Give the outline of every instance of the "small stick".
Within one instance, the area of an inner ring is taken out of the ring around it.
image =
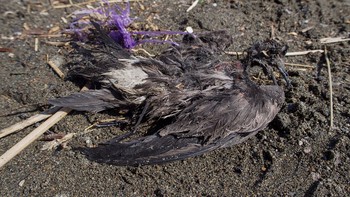
[[[306,50],[308,51],[303,51],[291,52],[287,52],[285,56],[293,56],[306,55],[310,53],[314,53],[318,52],[322,53],[325,51],[323,50]],[[226,54],[231,55],[242,55],[247,53],[245,52],[237,52],[225,51]]]
[[[49,41],[45,41],[44,43],[55,46],[60,46],[58,47],[65,46],[69,45],[69,42],[57,42]]]
[[[77,133],[69,133],[67,134],[60,139],[58,139],[45,143],[41,149],[42,150],[51,150],[68,141],[72,139],[76,134]]]
[[[285,65],[292,66],[302,67],[307,68],[314,68],[314,66],[301,64],[287,63],[285,63]]]
[[[309,70],[310,69],[304,68],[292,68],[293,70],[305,72]]]
[[[332,77],[331,73],[330,62],[327,54],[327,50],[325,46],[325,57],[328,70],[329,89],[330,95],[330,129],[331,131],[334,127],[334,122],[333,105],[333,96],[332,81]]]
[[[66,8],[70,7],[77,6],[77,7],[89,4],[99,1],[100,0],[91,0],[93,1],[89,1],[80,3],[75,3],[75,4],[71,2],[70,4],[60,5],[53,6],[53,8],[58,9],[62,8]],[[124,0],[109,0],[108,3],[119,3],[124,2]],[[137,0],[128,0],[131,1],[139,1]]]
[[[325,51],[323,50],[309,50],[305,51],[291,52],[287,52],[285,56],[293,56],[306,55],[310,53],[315,53],[319,52],[322,53]]]
[[[47,119],[60,109],[59,107],[54,107],[50,109],[43,112],[39,114],[37,114],[21,122],[15,124],[11,126],[4,129],[0,130],[0,139],[10,134],[14,133],[27,127],[40,121]]]
[[[237,56],[246,54],[246,52],[242,52],[228,51],[223,52],[229,55],[233,55]]]
[[[39,44],[39,39],[37,38],[35,38],[35,42],[34,51],[36,51],[37,53]]]
[[[192,4],[186,11],[187,12],[191,11],[199,2],[199,0],[195,0]]]
[[[339,37],[331,38],[327,37],[329,38],[322,38],[320,39],[320,43],[325,44],[334,43],[338,42],[349,41],[350,39],[350,38],[345,38]]]
[[[13,49],[9,48],[4,48],[0,47],[0,52],[8,52],[12,53],[13,51]]]
[[[38,138],[51,127],[68,114],[71,110],[72,109],[66,108],[62,108],[51,117],[25,137],[19,142],[11,148],[4,153],[4,154],[0,156],[0,168],[13,158],[28,146]]]
[[[62,34],[42,34],[40,35],[36,35],[39,37],[44,37],[53,38],[62,37]]]
[[[2,155],[0,157],[0,168],[13,158],[33,142],[55,124],[58,122],[68,114],[68,113],[73,110],[65,107],[63,108],[62,108],[53,115],[47,120],[20,141]],[[85,85],[80,91],[84,91],[88,89],[87,86],[89,85]]]
[[[55,59],[51,59],[47,61],[48,65],[55,71],[57,75],[59,75],[60,78],[64,79],[64,74],[56,64],[56,62],[59,62],[54,60]],[[47,54],[47,58],[48,60],[48,56]],[[60,61],[59,63],[61,63]]]
[[[140,51],[144,53],[150,57],[154,57],[156,56],[150,53],[144,49],[143,48],[139,48],[137,49],[130,49],[134,52],[139,52]]]
[[[271,30],[270,37],[271,39],[275,39],[275,29],[273,24],[271,24]]]
[[[307,27],[301,30],[302,33],[304,33],[314,28],[316,26],[310,26],[308,27]]]

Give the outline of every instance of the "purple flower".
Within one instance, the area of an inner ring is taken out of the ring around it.
[[[104,6],[94,9],[87,9],[75,11],[73,14],[76,16],[75,20],[70,24],[70,28],[65,32],[73,33],[78,40],[85,41],[92,37],[96,38],[91,30],[92,26],[90,20],[94,20],[94,22],[98,23],[115,42],[119,44],[125,48],[130,49],[134,47],[139,44],[148,43],[169,43],[177,46],[177,43],[170,41],[165,41],[157,39],[153,39],[151,38],[163,35],[188,34],[187,32],[177,31],[147,31],[131,32],[127,29],[134,20],[135,19],[130,17],[130,5],[128,1],[124,10],[116,4],[111,5],[107,0],[103,0]],[[143,35],[149,37],[149,39],[143,39],[135,40],[134,36],[138,35]]]

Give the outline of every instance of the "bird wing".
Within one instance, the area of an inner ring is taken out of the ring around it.
[[[77,149],[86,155],[88,159],[96,162],[116,165],[129,166],[146,165],[159,164],[177,160],[181,160],[190,157],[202,154],[217,147],[212,145],[208,146],[201,146],[201,139],[196,137],[186,138],[179,138],[173,135],[161,136],[155,134],[134,140],[129,142],[119,143],[114,143],[102,144],[94,148],[89,148],[81,147]]]
[[[125,142],[113,141],[98,146],[94,148],[79,148],[89,159],[97,162],[118,165],[142,165],[159,164],[182,159],[199,155],[218,148],[240,143],[252,136],[265,127],[274,117],[280,108],[271,101],[262,97],[263,102],[254,102],[243,93],[234,92],[234,94],[222,94],[209,97],[204,97],[195,101],[177,116],[175,121],[161,128],[155,134],[149,135]]]
[[[165,136],[170,134],[182,136],[193,136],[204,137],[210,143],[221,138],[224,138],[233,133],[251,133],[258,129],[262,129],[266,124],[272,120],[271,117],[275,115],[275,111],[270,115],[271,111],[269,111],[268,106],[274,105],[272,102],[262,99],[255,100],[247,96],[245,92],[238,90],[233,90],[233,92],[225,93],[217,93],[213,95],[206,95],[192,102],[192,104],[182,110],[180,114],[176,117],[176,121],[160,130],[160,135]]]
[[[61,107],[67,107],[75,110],[82,111],[99,112],[108,109],[122,106],[127,104],[128,103],[124,101],[117,98],[115,94],[113,94],[111,90],[107,89],[101,89],[97,90],[90,90],[82,92],[74,93],[68,96],[60,98],[49,100],[48,102],[53,105]]]

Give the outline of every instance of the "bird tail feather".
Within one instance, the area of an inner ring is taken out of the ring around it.
[[[148,165],[165,163],[176,160],[181,160],[190,157],[200,155],[215,148],[215,145],[209,145],[203,146],[200,139],[195,137],[183,138],[179,138],[173,135],[161,136],[155,134],[153,135],[144,137],[133,141],[125,142],[112,142],[110,141],[106,144],[102,144],[96,147],[92,148],[79,147],[78,150],[87,156],[88,159],[96,162],[122,166],[129,166]]]

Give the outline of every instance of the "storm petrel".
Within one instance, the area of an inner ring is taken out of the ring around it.
[[[97,162],[128,166],[158,164],[200,155],[206,152],[240,143],[253,136],[259,131],[263,129],[272,121],[284,102],[284,93],[283,88],[277,85],[259,85],[252,81],[248,74],[248,68],[257,65],[262,66],[269,76],[273,76],[271,69],[283,66],[281,59],[286,51],[286,47],[273,40],[255,43],[247,52],[247,57],[240,62],[220,61],[219,56],[231,41],[230,37],[222,31],[208,33],[197,36],[185,35],[180,46],[171,47],[155,57],[151,58],[133,55],[116,44],[108,37],[98,25],[94,24],[97,32],[104,40],[102,46],[85,49],[78,46],[76,52],[81,55],[79,60],[70,72],[71,76],[77,76],[99,85],[97,89],[77,93],[49,101],[56,106],[67,107],[81,111],[99,112],[110,108],[129,109],[137,117],[132,131],[122,136],[117,137],[93,148],[79,148],[88,158]],[[139,131],[138,126],[147,122],[151,125],[147,131]],[[280,70],[288,83],[288,79],[285,70]]]

